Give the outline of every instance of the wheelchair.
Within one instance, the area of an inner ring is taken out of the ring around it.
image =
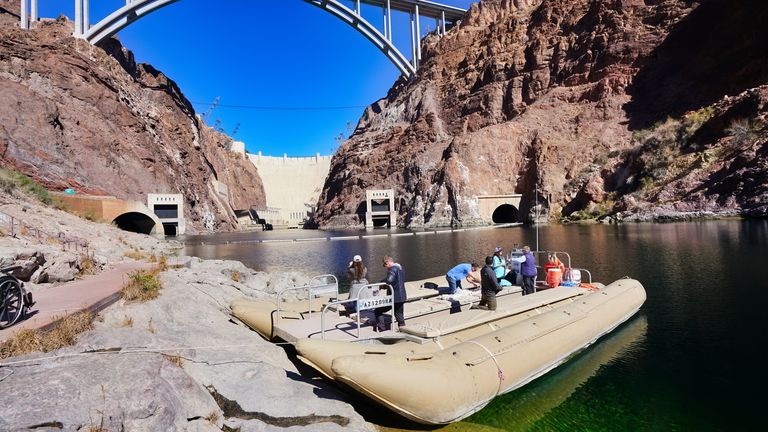
[[[24,284],[10,273],[22,267],[20,266],[12,266],[0,269],[0,300],[0,329],[4,329],[13,325],[27,314],[29,309],[34,303],[31,292],[29,292],[24,288]]]

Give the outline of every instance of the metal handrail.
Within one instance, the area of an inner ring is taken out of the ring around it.
[[[392,318],[394,323],[394,293],[391,285],[384,283],[376,283],[372,284],[364,285],[363,289],[371,289],[369,288],[379,287],[379,290],[372,290],[374,294],[371,298],[360,299],[359,297],[352,299],[332,301],[325,305],[321,313],[321,339],[324,339],[325,325],[325,312],[332,306],[347,303],[351,301],[355,302],[357,331],[357,338],[360,338],[360,311],[373,309],[382,307],[386,304],[391,307]],[[390,293],[388,296],[376,299],[377,296],[376,291],[381,292],[381,287],[387,287]],[[364,302],[363,306],[358,305],[361,301]],[[390,300],[384,302],[375,300]]]
[[[592,276],[590,271],[584,268],[570,268],[568,269],[574,270],[578,270],[583,273],[586,273],[588,277],[589,284],[592,284]]]
[[[316,288],[333,286],[336,294],[336,299],[338,299],[339,293],[339,288],[337,276],[330,274],[325,274],[323,275],[313,276],[308,284],[286,288],[277,293],[277,299],[276,303],[277,313],[277,320],[279,321],[281,317],[280,312],[280,305],[282,301],[283,294],[289,291],[300,290],[307,290],[307,296],[309,316],[311,318],[312,307],[311,303],[313,295],[328,291],[326,290],[318,290],[317,292],[313,292],[313,288]],[[313,284],[313,281],[320,281],[331,278],[333,283]]]

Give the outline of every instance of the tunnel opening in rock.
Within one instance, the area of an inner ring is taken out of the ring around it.
[[[145,234],[151,234],[155,226],[155,221],[150,217],[144,214],[137,212],[129,212],[121,215],[114,219],[113,223],[119,228],[123,230],[133,232]]]
[[[518,210],[515,206],[507,204],[503,204],[495,209],[492,215],[492,219],[493,223],[513,223],[518,222],[519,214]]]

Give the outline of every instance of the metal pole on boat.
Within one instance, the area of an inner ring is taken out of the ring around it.
[[[539,230],[538,221],[539,217],[538,196],[538,177],[537,180],[535,187],[535,215],[536,213],[534,224],[535,224],[536,240],[536,250],[538,253],[539,249]]]

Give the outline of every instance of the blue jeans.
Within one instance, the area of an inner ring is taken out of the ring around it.
[[[446,294],[455,294],[457,290],[462,288],[461,285],[461,280],[457,280],[450,276],[446,276],[446,279],[448,283],[449,287],[449,292]]]

